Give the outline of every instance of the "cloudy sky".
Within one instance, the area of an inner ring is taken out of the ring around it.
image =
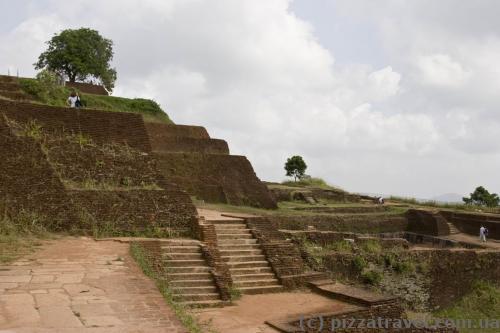
[[[301,154],[309,165],[308,173],[351,191],[392,194],[429,198],[445,193],[469,194],[478,184],[496,192],[500,191],[500,64],[500,2],[496,0],[124,0],[16,0],[0,0],[0,74],[19,71],[22,76],[34,76],[33,64],[53,34],[65,28],[92,27],[115,42],[115,65],[119,76],[114,95],[152,98],[159,102],[176,123],[204,125],[213,136],[228,140],[232,153],[248,156],[261,179],[278,181],[284,179],[283,164],[287,156]]]

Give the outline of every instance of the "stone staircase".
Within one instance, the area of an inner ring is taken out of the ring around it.
[[[449,222],[447,222],[448,228],[449,226],[450,234],[450,235],[459,234],[460,232],[460,230],[459,230],[455,227],[453,223]]]
[[[222,219],[209,221],[214,224],[217,236],[217,240],[218,246],[222,259],[227,262],[233,282],[233,286],[243,294],[259,294],[283,291],[283,286],[281,286],[264,254],[262,249],[257,240],[253,236],[243,219]]]
[[[181,242],[172,242],[161,247],[162,255],[162,259],[167,269],[167,279],[174,295],[174,300],[189,306],[207,307],[210,306],[221,306],[223,303],[208,265],[203,257],[200,245],[197,241],[185,241]]]

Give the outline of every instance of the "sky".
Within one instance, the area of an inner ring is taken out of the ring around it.
[[[308,165],[307,173],[353,192],[390,194],[423,198],[431,198],[446,193],[468,194],[481,184],[494,193],[500,191],[500,34],[500,2],[493,0],[178,0],[16,0],[0,0],[0,74],[19,72],[21,76],[35,76],[33,64],[46,47],[45,42],[63,29],[85,27],[96,29],[105,37],[113,40],[115,55],[113,63],[119,73],[114,95],[151,98],[157,101],[176,123],[206,126],[212,137],[228,140],[232,154],[247,155],[260,179],[271,181],[285,180],[283,165],[287,157],[301,154]]]

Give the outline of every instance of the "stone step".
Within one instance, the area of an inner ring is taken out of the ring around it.
[[[217,288],[213,285],[211,286],[198,286],[194,287],[190,286],[178,286],[172,287],[173,293],[174,295],[197,294],[202,294],[217,293]]]
[[[180,274],[185,273],[183,274],[190,273],[206,273],[210,272],[210,267],[204,266],[187,266],[185,267],[169,267],[168,269],[168,273],[177,274],[175,273]]]
[[[251,261],[247,262],[228,262],[227,265],[228,265],[230,269],[235,268],[262,268],[269,267],[269,265],[267,261]]]
[[[284,290],[283,286],[277,285],[278,286],[273,286],[253,287],[246,287],[238,288],[239,291],[243,294],[251,295],[256,294],[260,294],[271,293],[280,292],[284,291]]]
[[[205,287],[214,286],[214,281],[210,279],[190,280],[184,280],[178,279],[180,280],[173,280],[169,283],[173,288],[178,287],[194,287],[198,286],[201,287]]]
[[[247,229],[249,230],[246,225],[242,223],[243,224],[224,224],[214,225],[216,230],[216,231],[223,230],[234,230]]]
[[[188,259],[178,260],[165,259],[164,261],[167,266],[170,267],[183,267],[190,266],[188,267],[199,266],[204,266],[206,265],[205,260],[200,259],[186,260]]]
[[[219,225],[236,224],[245,225],[246,227],[246,224],[244,220],[236,219],[223,219],[219,220],[208,220],[206,221],[215,225]]]
[[[173,299],[176,301],[182,302],[197,301],[201,301],[220,300],[220,297],[218,293],[206,293],[204,294],[179,294],[173,295]]]
[[[230,244],[228,245],[224,244],[220,244],[220,241],[218,245],[219,251],[235,251],[242,250],[246,251],[251,250],[261,250],[261,248],[260,244]]]
[[[203,255],[200,253],[162,253],[162,258],[166,260],[170,259],[175,260],[183,260],[181,259],[190,260],[199,260],[203,259]]]
[[[167,275],[167,279],[164,280],[174,281],[181,280],[181,281],[194,280],[209,280],[213,278],[211,273],[206,272],[208,273],[168,273]]]
[[[450,231],[450,234],[456,234],[460,233],[460,229],[459,231],[452,223],[449,222],[447,223]]]
[[[233,233],[229,234],[217,234],[217,239],[220,240],[227,240],[229,239],[234,240],[253,239],[253,235],[249,233]]]
[[[234,234],[241,235],[251,235],[251,233],[250,229],[217,229],[216,232],[217,236],[224,235]]]
[[[268,279],[264,280],[250,280],[234,282],[234,286],[239,289],[241,288],[250,287],[257,287],[274,286],[278,286],[280,285],[276,279]]]
[[[251,280],[260,280],[275,279],[275,274],[273,273],[255,273],[249,272],[249,274],[234,274],[232,273],[231,275],[233,282],[237,282]]]
[[[218,239],[218,241],[219,249],[223,248],[227,246],[240,245],[257,245],[258,243],[257,239]]]
[[[274,274],[270,266],[265,266],[267,267],[244,267],[230,268],[231,277],[232,276],[236,276],[247,275],[258,274],[269,273]]]
[[[253,262],[266,261],[266,259],[265,255],[244,255],[242,256],[221,256],[223,260],[229,263],[242,262]]]
[[[246,256],[259,255],[263,255],[263,251],[260,249],[253,249],[249,250],[245,249],[240,249],[238,250],[219,250],[220,253],[222,257],[227,256]]]
[[[201,250],[199,246],[162,246],[161,248],[164,254],[165,253],[201,253]]]
[[[222,307],[224,304],[224,302],[219,300],[210,300],[206,301],[183,301],[179,302],[186,306],[197,308],[214,307]]]

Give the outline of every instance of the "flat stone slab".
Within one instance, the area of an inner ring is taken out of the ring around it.
[[[140,332],[157,333],[188,333],[157,289],[155,283],[144,275],[129,254],[129,244],[115,241],[97,241],[87,238],[64,238],[45,245],[34,254],[5,266],[0,266],[0,332],[33,333],[57,332],[100,333],[136,333]]]
[[[347,301],[351,300],[354,303],[368,306],[391,302],[397,299],[397,297],[386,295],[384,295],[367,290],[347,285],[341,283],[324,280],[325,281],[314,281],[309,283],[314,290],[324,295],[329,295],[333,298],[341,299]]]

